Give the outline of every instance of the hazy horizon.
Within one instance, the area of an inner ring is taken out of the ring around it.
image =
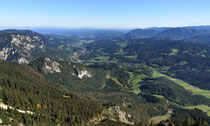
[[[22,26],[24,27],[20,26],[0,26],[0,30],[15,29],[26,30],[30,29],[28,30],[33,29],[53,29],[68,30],[81,30],[79,29],[84,30],[82,29],[87,30],[125,30],[140,29],[158,28],[172,28],[187,27],[210,27],[210,25],[189,25],[185,26],[167,26],[163,27],[159,26],[149,27],[136,27],[128,28],[124,27],[120,28],[112,27],[108,28],[98,27],[64,27],[56,26],[58,27],[52,26],[34,26],[26,27]]]
[[[0,13],[1,17],[0,23],[0,27],[46,27],[77,28],[75,29],[82,28],[119,29],[145,28],[152,27],[165,27],[192,26],[209,25],[210,16],[209,15],[210,9],[208,5],[210,5],[210,1],[186,0],[178,0],[174,1],[162,0],[129,0],[131,1],[123,0],[115,0],[117,1],[109,0],[75,0],[43,0],[38,0],[34,1],[30,0],[10,0],[8,1],[1,1]]]

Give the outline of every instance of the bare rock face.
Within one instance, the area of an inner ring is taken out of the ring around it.
[[[17,35],[11,34],[11,40],[12,38],[11,43],[12,45],[20,48],[25,52],[30,52],[32,50],[37,49],[35,48],[43,49],[45,48],[44,44],[41,42],[41,38],[39,36],[35,35],[36,36],[21,35]],[[36,43],[39,42],[41,43]]]
[[[17,51],[16,49],[8,47],[5,47],[1,49],[0,52],[0,59],[7,60],[10,56],[14,55]]]
[[[13,30],[9,31],[5,30],[7,31],[1,31],[0,34],[0,59],[4,60],[18,62],[16,63],[22,64],[26,64],[33,60],[37,58],[38,54],[42,54],[46,52],[46,47],[44,41],[48,40],[43,38],[43,35],[30,31],[19,31]]]
[[[23,57],[22,57],[18,59],[18,63],[21,64],[28,64],[30,62],[27,60]]]
[[[88,78],[92,77],[91,73],[89,72],[85,69],[81,70],[83,71],[78,71],[78,78],[81,79],[84,77],[90,77]]]
[[[50,74],[55,73],[60,73],[61,71],[60,67],[62,66],[58,63],[59,62],[54,61],[49,58],[45,58],[45,61],[43,69],[47,75],[47,73],[52,73]]]
[[[121,110],[119,106],[113,106],[115,107],[110,107],[109,109],[109,113],[112,115],[116,115],[119,119],[119,121],[130,125],[134,125],[134,122],[129,121],[128,117],[129,118],[131,118],[131,115],[127,114],[126,112]],[[115,121],[117,120],[113,118],[111,120]]]

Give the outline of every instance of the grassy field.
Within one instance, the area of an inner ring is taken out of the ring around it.
[[[188,62],[186,61],[181,61],[179,64],[182,66],[188,64]]]
[[[153,76],[154,78],[159,77],[165,77],[169,79],[177,84],[181,86],[187,90],[191,91],[194,95],[200,95],[204,96],[208,98],[210,98],[210,91],[208,90],[206,90],[200,89],[185,82],[181,80],[170,77],[166,75],[160,73],[155,70],[153,72]]]
[[[126,47],[127,45],[127,43],[120,43],[116,44],[119,45],[121,47]]]
[[[120,51],[113,53],[116,55],[124,55],[126,52],[123,51],[123,49],[118,50]]]
[[[195,109],[195,108],[199,109],[204,112],[210,117],[210,107],[205,105],[199,105],[197,106],[188,106],[183,108],[188,109]]]
[[[152,95],[158,98],[160,98],[164,99],[165,97],[161,95]]]
[[[139,88],[140,86],[139,81],[140,83],[143,77],[144,79],[145,75],[139,74],[136,75],[132,72],[128,72],[130,75],[130,80],[129,78],[128,83],[130,83],[134,86],[132,88],[134,93],[137,94],[141,93],[141,90]]]
[[[108,62],[109,61],[109,57],[107,55],[106,57],[100,56],[101,57],[96,57],[95,60],[98,60],[102,62]]]
[[[136,59],[138,55],[133,55],[129,56],[124,56],[127,58],[132,59]]]
[[[172,110],[168,110],[167,114],[166,115],[153,117],[151,120],[153,123],[153,124],[157,124],[164,120],[166,120],[170,118],[172,113],[173,113]]]
[[[123,84],[120,83],[117,78],[115,78],[111,77],[112,80],[118,85],[122,87],[123,87]]]
[[[173,49],[171,50],[172,52],[168,55],[175,55],[180,51],[177,49]]]

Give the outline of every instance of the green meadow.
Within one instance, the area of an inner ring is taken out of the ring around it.
[[[183,108],[188,109],[199,109],[204,112],[210,117],[210,107],[206,105],[199,105],[197,106],[188,106]]]
[[[185,82],[181,80],[170,77],[166,75],[160,73],[155,70],[153,72],[153,76],[154,78],[161,77],[165,77],[169,79],[177,84],[181,86],[187,90],[190,91],[195,95],[200,95],[204,96],[208,98],[210,98],[210,91],[208,90],[206,90],[200,89]]]

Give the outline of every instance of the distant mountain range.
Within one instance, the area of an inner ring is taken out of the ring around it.
[[[40,29],[36,28],[38,29],[32,29],[32,30],[42,34],[55,34],[60,35],[73,36],[77,36],[81,38],[88,38],[92,39],[99,38],[111,38],[120,37],[125,33],[131,30],[123,29],[59,29],[53,28],[49,29],[39,28]]]
[[[204,36],[209,35],[209,32],[204,30],[189,28],[172,28],[165,30],[161,32],[160,32],[154,36],[153,37],[161,39],[162,38],[167,38],[172,40],[176,40],[189,39],[196,36],[202,36],[200,35]]]
[[[210,34],[210,27],[208,26],[204,26],[200,27],[186,27],[168,28],[158,28],[140,29],[136,29],[129,32],[122,37],[129,39],[143,38],[147,38],[164,39],[179,40],[190,39],[194,37],[203,36],[209,36]]]
[[[77,36],[81,38],[89,39],[104,38],[112,38],[123,37],[127,39],[146,38],[168,39],[175,40],[188,39],[192,37],[203,36],[209,35],[210,30],[210,26],[188,26],[186,27],[154,27],[143,29],[136,29],[132,30],[128,29],[98,29],[84,28],[76,29],[78,28],[73,29],[63,28],[28,28],[30,29],[41,34],[53,34],[67,36]]]
[[[125,38],[129,39],[144,38],[150,38],[155,36],[160,32],[156,30],[144,29],[136,29],[134,30],[133,30],[123,36]]]

